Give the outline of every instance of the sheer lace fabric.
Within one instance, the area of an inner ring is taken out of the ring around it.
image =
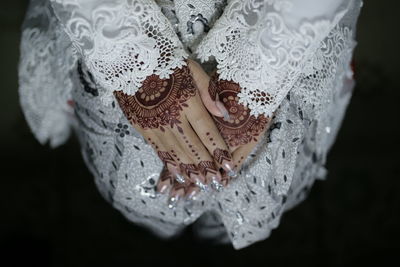
[[[49,1],[32,1],[25,21],[21,47],[20,78],[21,104],[30,127],[42,144],[48,141],[55,146],[65,142],[71,125],[81,142],[83,156],[102,195],[129,219],[150,229],[160,236],[169,237],[179,233],[186,225],[196,222],[199,235],[206,237],[214,236],[221,241],[230,241],[237,250],[268,237],[272,229],[278,226],[283,213],[296,205],[306,197],[315,179],[324,179],[326,156],[335,139],[351,95],[354,82],[349,64],[355,44],[354,37],[355,25],[361,1],[336,1],[335,10],[318,11],[314,17],[298,13],[292,9],[299,1],[228,1],[226,7],[222,1],[214,1],[216,7],[213,12],[198,3],[213,4],[213,1],[157,1],[158,6],[151,1],[103,1],[95,8],[90,0],[77,8],[78,1]],[[224,77],[238,82],[245,88],[241,100],[253,108],[256,114],[270,112],[275,104],[276,114],[271,128],[246,161],[238,178],[221,193],[201,193],[198,199],[190,204],[181,202],[175,210],[166,209],[166,196],[156,197],[154,190],[162,165],[153,150],[131,126],[112,97],[107,96],[111,90],[123,90],[133,93],[146,74],[154,71],[166,76],[173,65],[179,66],[185,56],[190,55],[190,50],[195,51],[204,59],[213,58],[218,62],[218,70]],[[146,30],[151,25],[160,27],[167,32],[161,44],[168,43],[171,59],[165,62],[156,57],[164,47]],[[145,19],[137,16],[134,3],[144,8],[152,19]],[[131,69],[125,69],[127,55],[137,60]],[[200,21],[202,26],[191,31],[194,22]],[[74,108],[67,104],[68,99],[74,99]],[[143,21],[165,23],[143,25]],[[187,9],[183,3],[192,4],[194,8]],[[122,17],[127,12],[136,16]]]
[[[72,108],[68,104],[68,100],[71,99],[71,92],[73,84],[68,74],[75,69],[74,57],[70,45],[69,39],[61,28],[57,21],[48,1],[35,0],[30,3],[29,11],[25,19],[24,28],[21,39],[21,54],[19,68],[19,90],[21,106],[26,119],[36,138],[44,145],[48,141],[53,148],[65,142],[69,136],[71,119],[73,112]]]
[[[291,1],[273,1],[235,0],[230,2],[224,11],[224,15],[220,18],[209,34],[203,40],[196,52],[203,61],[214,56],[218,63],[218,72],[221,78],[239,83],[243,89],[239,95],[241,103],[248,106],[254,115],[264,114],[270,116],[276,109],[299,76],[307,61],[319,46],[321,42],[347,11],[351,1],[344,1],[342,5],[332,18],[326,17],[314,17],[313,8],[304,10],[305,14],[301,16],[296,10],[297,6]],[[319,6],[333,1],[314,1],[314,6]]]
[[[187,55],[182,46],[172,26],[161,12],[159,6],[152,0],[104,0],[100,2],[96,0],[51,0],[56,14],[70,38],[77,54],[82,57],[86,65],[102,88],[100,93],[104,102],[110,104],[113,98],[112,91],[121,90],[130,95],[135,93],[147,76],[154,73],[163,78],[167,78],[174,68],[184,66],[184,59]]]

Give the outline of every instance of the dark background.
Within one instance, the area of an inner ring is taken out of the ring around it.
[[[328,162],[329,175],[326,181],[316,183],[308,199],[294,209],[284,215],[280,225],[267,240],[238,251],[229,246],[214,246],[208,243],[200,243],[194,239],[189,228],[186,233],[172,241],[161,241],[144,230],[130,223],[101,197],[96,188],[92,178],[82,161],[76,140],[72,139],[64,146],[55,150],[42,146],[34,139],[25,122],[18,102],[17,85],[17,66],[19,54],[20,27],[26,7],[27,0],[2,1],[0,12],[0,95],[0,176],[0,266],[140,266],[158,264],[168,264],[198,266],[307,266],[343,266],[359,264],[378,264],[384,266],[392,260],[397,262],[400,245],[399,214],[400,206],[399,108],[400,102],[398,54],[399,36],[398,22],[400,3],[395,0],[376,1],[366,0],[359,22],[358,35],[359,44],[355,56],[358,83],[337,141],[330,154]]]

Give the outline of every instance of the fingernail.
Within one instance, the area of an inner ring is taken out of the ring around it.
[[[185,183],[185,178],[180,174],[176,173],[175,176],[175,178],[177,182],[182,184]]]
[[[170,197],[168,201],[168,208],[171,209],[175,209],[177,205],[180,198],[180,196],[179,195],[175,195],[175,196]]]
[[[169,187],[165,184],[160,188],[159,192],[160,194],[164,194],[168,188]]]
[[[215,177],[213,177],[211,183],[211,187],[212,185],[213,189],[219,192],[222,190],[223,186]]]
[[[234,170],[232,165],[234,165],[230,162],[226,162],[223,164],[226,170],[228,170],[227,175],[231,177],[235,177],[237,176],[237,172]]]
[[[190,201],[195,200],[198,193],[196,190],[194,190],[187,196],[187,200]]]
[[[196,183],[195,181],[196,186],[198,186],[199,187],[201,191],[206,192],[210,191],[209,190],[209,187],[207,185],[200,181],[200,179],[196,179]]]
[[[224,105],[223,104],[223,103],[217,100],[216,102],[215,102],[218,109],[222,114],[224,118],[224,120],[228,121],[229,120],[230,120],[229,112],[228,111]]]
[[[233,178],[236,178],[238,174],[237,173],[236,171],[232,170],[231,170],[226,174],[229,176]]]
[[[224,169],[229,170],[227,171],[232,171],[233,169],[233,164],[230,159],[228,162],[228,160],[224,160],[223,165]]]

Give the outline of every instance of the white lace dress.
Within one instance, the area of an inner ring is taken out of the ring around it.
[[[200,236],[218,238],[221,242],[230,240],[235,248],[239,249],[268,237],[272,229],[278,226],[283,213],[303,200],[307,195],[315,179],[324,179],[326,156],[335,139],[352,92],[354,83],[350,63],[355,45],[355,31],[361,0],[150,0],[32,0],[23,27],[19,73],[21,105],[28,123],[37,139],[43,144],[49,142],[53,148],[64,143],[73,129],[79,138],[83,156],[101,194],[129,220],[150,229],[159,236],[169,237],[177,234],[186,226],[195,222]],[[220,78],[238,82],[242,88],[240,102],[250,107],[254,115],[276,113],[272,126],[245,162],[238,178],[220,193],[203,193],[192,203],[180,203],[175,210],[167,209],[167,196],[156,197],[154,190],[162,165],[154,151],[133,128],[123,114],[112,94],[115,89],[133,95],[146,77],[154,73],[167,78],[174,68],[183,66],[187,57],[202,61],[205,68],[217,67]],[[262,98],[262,92],[270,94],[268,99]]]

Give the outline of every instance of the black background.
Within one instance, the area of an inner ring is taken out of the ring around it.
[[[34,139],[25,122],[18,103],[17,84],[17,66],[19,54],[20,27],[28,1],[2,1],[0,12],[0,95],[0,176],[0,266],[141,266],[157,264],[203,266],[351,266],[357,264],[378,264],[384,266],[392,260],[397,262],[399,250],[400,197],[399,116],[399,37],[398,22],[400,6],[399,1],[393,0],[380,1],[366,0],[359,22],[358,37],[359,44],[355,53],[357,86],[337,141],[330,154],[328,162],[329,175],[327,180],[315,184],[308,199],[284,215],[280,225],[268,239],[238,251],[229,246],[214,246],[208,243],[201,243],[193,238],[190,227],[182,236],[170,241],[162,241],[129,222],[100,196],[91,176],[83,163],[76,140],[72,138],[66,145],[54,150],[42,146]]]

